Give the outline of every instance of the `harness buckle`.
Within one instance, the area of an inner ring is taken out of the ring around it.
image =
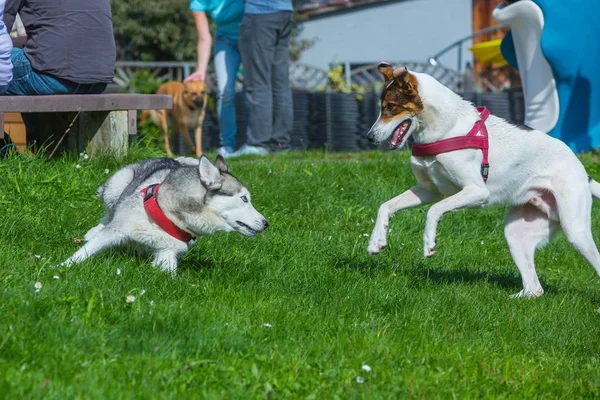
[[[485,183],[486,179],[487,180],[489,172],[489,164],[487,163],[483,164],[481,164],[481,174]]]

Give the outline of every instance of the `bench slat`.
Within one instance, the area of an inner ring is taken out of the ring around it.
[[[168,95],[123,94],[91,94],[89,95],[61,95],[39,96],[0,96],[0,112],[63,112],[96,111],[131,110],[156,109],[172,109],[172,97]]]

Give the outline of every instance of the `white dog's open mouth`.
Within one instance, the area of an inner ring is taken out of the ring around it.
[[[405,138],[408,133],[412,123],[411,119],[406,119],[397,126],[393,132],[390,142],[389,146],[392,151],[400,147],[403,143]]]
[[[245,233],[248,233],[248,236],[254,236],[259,232],[248,225],[238,220],[236,222],[239,226],[243,228]]]

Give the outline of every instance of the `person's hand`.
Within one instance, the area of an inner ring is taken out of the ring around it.
[[[185,77],[184,82],[197,81],[203,81],[205,80],[206,72],[204,71],[197,70],[186,78]]]

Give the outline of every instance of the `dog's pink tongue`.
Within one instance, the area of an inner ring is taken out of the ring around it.
[[[394,148],[400,143],[402,135],[403,135],[408,124],[408,122],[406,122],[401,124],[394,130],[390,144],[390,148]]]

